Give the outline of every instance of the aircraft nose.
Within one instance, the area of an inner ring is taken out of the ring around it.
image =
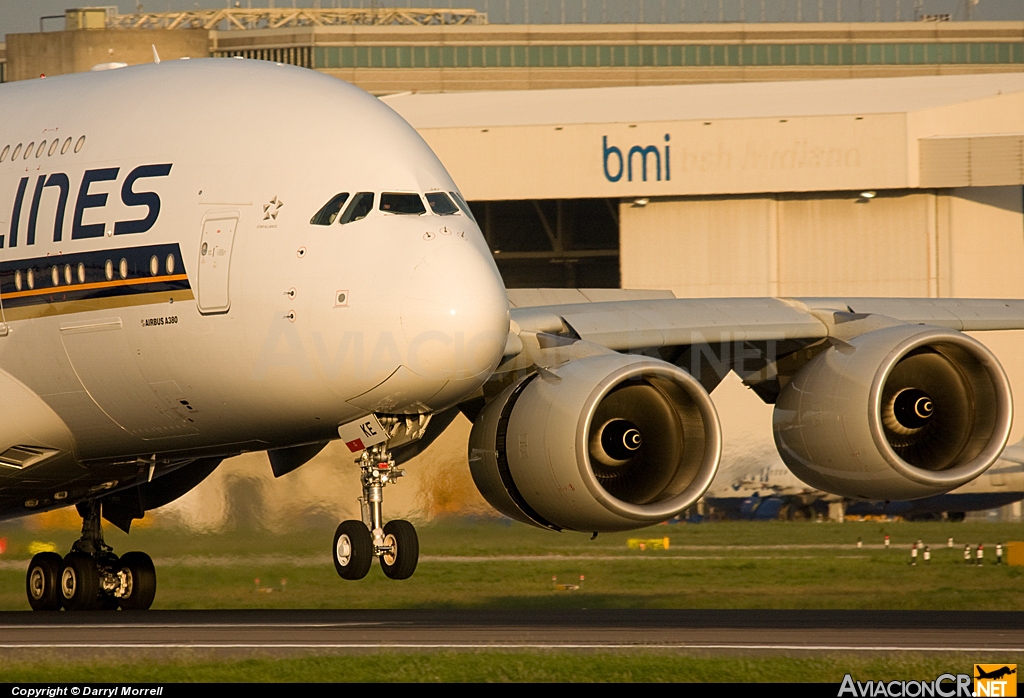
[[[407,367],[416,374],[432,379],[450,381],[444,394],[452,394],[453,382],[463,385],[466,394],[477,389],[495,368],[504,350],[509,326],[508,298],[502,280],[488,255],[465,241],[453,241],[429,252],[416,264],[409,279],[401,316],[407,347]]]

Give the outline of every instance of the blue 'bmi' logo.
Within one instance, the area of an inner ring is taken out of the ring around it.
[[[637,145],[632,146],[625,157],[619,147],[608,145],[608,136],[603,136],[602,147],[604,175],[609,182],[617,182],[621,180],[625,170],[627,181],[634,181],[634,156],[639,156],[641,181],[648,181],[648,156],[653,156],[653,175],[657,181],[662,181],[662,155],[656,145],[648,145],[644,147]],[[664,180],[670,181],[670,149],[668,144],[671,135],[665,133],[664,160]],[[614,169],[614,174],[609,165],[610,161]]]

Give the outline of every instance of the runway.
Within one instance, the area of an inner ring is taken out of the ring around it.
[[[1024,653],[1024,612],[857,611],[616,609],[612,610],[269,610],[112,612],[47,614],[22,612],[0,614],[0,649],[7,657],[56,650],[63,656],[80,657],[128,650],[158,655],[186,650],[206,654],[339,654],[372,651],[484,651],[546,650],[591,651],[651,650],[730,654],[853,652],[977,652]]]

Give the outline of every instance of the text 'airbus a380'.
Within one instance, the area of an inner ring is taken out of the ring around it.
[[[364,577],[376,557],[390,578],[407,578],[416,568],[419,541],[408,521],[385,521],[381,493],[400,473],[397,466],[426,447],[461,410],[473,421],[468,461],[477,486],[494,508],[528,525],[597,533],[643,527],[673,517],[700,498],[717,472],[721,451],[720,423],[708,393],[732,369],[765,401],[774,404],[774,438],[787,467],[813,487],[852,498],[892,500],[934,496],[974,479],[998,459],[1010,433],[1012,405],[1008,379],[990,351],[962,331],[1024,328],[1024,301],[761,299],[679,300],[664,292],[506,292],[480,230],[454,182],[420,136],[385,104],[350,85],[311,71],[256,61],[213,59],[165,63],[0,85],[0,517],[10,518],[74,504],[83,518],[82,535],[66,556],[39,553],[27,570],[28,601],[34,609],[149,608],[156,590],[154,566],[145,553],[115,554],[102,540],[101,517],[127,531],[132,521],[194,488],[226,457],[265,449],[278,477],[302,465],[333,439],[343,438],[361,467],[363,520],[340,523],[332,547],[335,568],[346,580]]]

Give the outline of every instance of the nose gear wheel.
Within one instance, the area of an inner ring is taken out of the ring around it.
[[[389,578],[399,580],[411,577],[417,566],[419,549],[418,538],[414,526],[406,520],[392,520],[383,526],[384,544],[387,550],[380,555],[380,564],[385,575]]]
[[[373,543],[369,531],[363,522],[354,520],[343,521],[338,527],[334,537],[334,562],[337,573],[344,579],[354,580],[364,578],[369,571],[373,557]]]

